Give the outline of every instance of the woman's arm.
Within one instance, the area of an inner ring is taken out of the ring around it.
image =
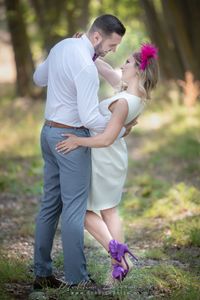
[[[99,58],[95,61],[95,64],[97,68],[99,73],[112,87],[117,88],[115,87],[119,86],[121,80],[121,76],[106,62],[103,60]]]
[[[56,145],[56,150],[59,152],[67,153],[68,152],[75,149],[80,146],[95,148],[103,147],[107,147],[109,146],[115,141],[119,134],[123,126],[127,116],[128,112],[128,105],[126,100],[124,99],[119,99],[116,104],[113,111],[112,116],[104,132],[95,136],[89,137],[80,137],[70,134],[64,134],[61,136],[65,136],[69,138],[61,142]]]

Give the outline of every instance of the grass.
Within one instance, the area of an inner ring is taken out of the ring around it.
[[[178,221],[174,222],[170,227],[170,234],[168,238],[167,239],[167,243],[174,244],[180,246],[195,246],[200,247],[200,220],[199,216],[194,216],[196,217],[188,217]]]
[[[22,260],[7,257],[5,254],[3,254],[1,255],[0,264],[0,273],[1,283],[9,282],[17,282],[26,281],[27,279],[27,267]],[[28,276],[30,281],[31,277],[29,276]]]
[[[26,284],[30,290],[30,283],[32,282],[33,278],[31,274],[28,269],[28,266],[27,261],[23,261],[22,259],[8,257],[5,253],[1,253],[0,258],[0,291],[1,299],[4,300],[12,300],[16,299],[14,295],[12,296],[13,293],[18,284],[23,284],[23,288]],[[8,289],[9,291],[11,293],[8,293]],[[5,287],[6,285],[6,289],[5,291]]]
[[[111,293],[112,297],[114,297],[110,299],[116,299],[115,297],[119,297],[117,299],[147,299],[150,295],[154,295],[155,299],[160,299],[159,297],[166,299],[176,299],[175,296],[180,294],[187,295],[187,299],[199,299],[197,298],[191,298],[195,296],[194,295],[198,296],[199,289],[198,282],[198,278],[192,275],[188,272],[178,267],[174,267],[173,265],[169,265],[164,263],[160,263],[159,265],[148,267],[150,266],[145,266],[141,268],[136,268],[132,271],[127,280],[118,285],[114,287]],[[55,297],[55,299],[79,299],[81,293],[83,295],[83,299],[93,299],[94,295],[89,293],[83,289],[80,288],[72,292],[66,289],[59,290],[61,291],[50,290],[49,289],[47,293],[48,297]],[[105,269],[98,268],[98,273],[102,274]],[[92,265],[93,272],[97,270],[97,265]],[[98,260],[100,258],[99,254],[96,252]],[[91,262],[90,257],[89,259],[89,265]],[[104,254],[104,258],[106,261],[106,258]]]
[[[200,104],[189,110],[180,104],[179,100],[171,99],[169,94],[169,103],[152,103],[143,115],[127,140],[129,151],[129,169],[124,191],[123,200],[120,205],[120,211],[124,224],[126,241],[132,250],[140,259],[128,278],[118,286],[113,286],[112,295],[106,295],[107,299],[172,299],[198,300],[200,292],[198,284],[200,258],[199,254],[200,242],[200,148]],[[30,292],[30,284],[34,275],[29,271],[32,267],[32,254],[28,251],[32,247],[33,239],[35,218],[42,191],[42,173],[43,163],[41,157],[39,143],[39,135],[43,117],[43,103],[39,101],[32,102],[27,99],[17,99],[4,95],[1,104],[0,117],[3,125],[0,132],[0,184],[1,196],[0,214],[2,222],[1,238],[2,244],[0,263],[0,289],[1,299],[27,299]],[[101,283],[106,282],[110,269],[110,261],[106,252],[90,236],[86,234],[85,249],[89,271],[95,280]],[[93,299],[94,295],[80,289],[73,293],[63,289],[59,291],[49,290],[37,296],[43,299]],[[63,256],[60,250],[56,250],[54,254],[55,270],[59,276],[63,276]],[[24,247],[24,252],[18,247]],[[164,94],[162,90],[158,93]]]
[[[168,257],[164,251],[160,248],[152,248],[150,249],[145,251],[144,253],[144,257],[148,259],[161,260],[167,260],[168,258]]]
[[[41,183],[42,166],[43,166],[40,152],[39,141],[39,134],[42,123],[42,114],[43,110],[42,105],[36,102],[34,103],[27,99],[23,99],[12,100],[14,103],[10,100],[4,97],[1,103],[0,119],[3,121],[0,135],[1,139],[0,146],[0,167],[1,171],[0,180],[0,187],[2,192],[10,192],[14,194],[23,194],[29,191],[31,195],[41,193]]]

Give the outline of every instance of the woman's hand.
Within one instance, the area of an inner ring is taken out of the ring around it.
[[[81,36],[85,33],[81,32],[76,32],[73,36],[73,38],[78,38],[83,37]]]
[[[77,138],[79,138],[75,135],[71,134],[62,134],[63,137],[68,137],[67,139],[58,143],[57,144],[55,150],[56,148],[57,152],[62,152],[64,154],[69,152],[79,147],[79,145],[77,143]]]

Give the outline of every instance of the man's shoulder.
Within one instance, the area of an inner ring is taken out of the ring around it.
[[[51,49],[54,50],[61,48],[65,48],[65,47],[69,49],[72,48],[72,49],[74,48],[78,48],[78,43],[76,38],[66,38],[60,41],[57,44],[53,45],[55,46]]]
[[[75,58],[78,60],[87,60],[88,62],[88,58],[90,61],[90,57],[88,52],[82,44],[81,41],[81,39],[75,38],[66,38],[57,43],[51,50],[51,52],[58,53],[62,52],[64,54],[64,58],[67,54],[67,56],[73,56],[74,60]]]
[[[77,38],[66,38],[57,43],[52,49],[51,52],[53,58],[56,57],[62,60],[65,63],[62,65],[68,66],[73,70],[73,74],[77,75],[83,71],[86,75],[87,73],[91,74],[91,72],[96,75],[96,67],[93,61],[90,53],[87,48],[84,44],[81,39]]]

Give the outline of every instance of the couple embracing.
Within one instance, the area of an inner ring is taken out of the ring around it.
[[[137,122],[137,118],[142,112],[152,89],[156,86],[158,76],[157,49],[152,45],[144,43],[137,52],[131,53],[122,67],[122,77],[111,66],[101,59],[109,52],[114,52],[121,41],[126,30],[122,23],[114,15],[102,15],[96,19],[86,34],[72,38],[64,39],[52,48],[46,60],[37,67],[33,77],[35,83],[39,86],[47,86],[47,98],[45,110],[45,120],[41,135],[41,146],[44,163],[44,193],[36,223],[34,259],[34,270],[35,274],[34,289],[40,289],[46,287],[58,288],[64,283],[52,274],[52,264],[51,253],[54,237],[60,216],[61,218],[61,231],[64,260],[65,283],[73,287],[82,283],[89,288],[97,285],[87,272],[84,250],[84,228],[107,250],[111,257],[112,273],[113,279],[121,281],[126,277],[131,267],[132,263],[128,256],[138,260],[130,251],[124,241],[122,227],[117,207],[120,202],[128,164],[126,143],[123,138]],[[98,99],[99,81],[99,74],[115,88],[121,86],[121,91],[110,98],[99,103]]]

